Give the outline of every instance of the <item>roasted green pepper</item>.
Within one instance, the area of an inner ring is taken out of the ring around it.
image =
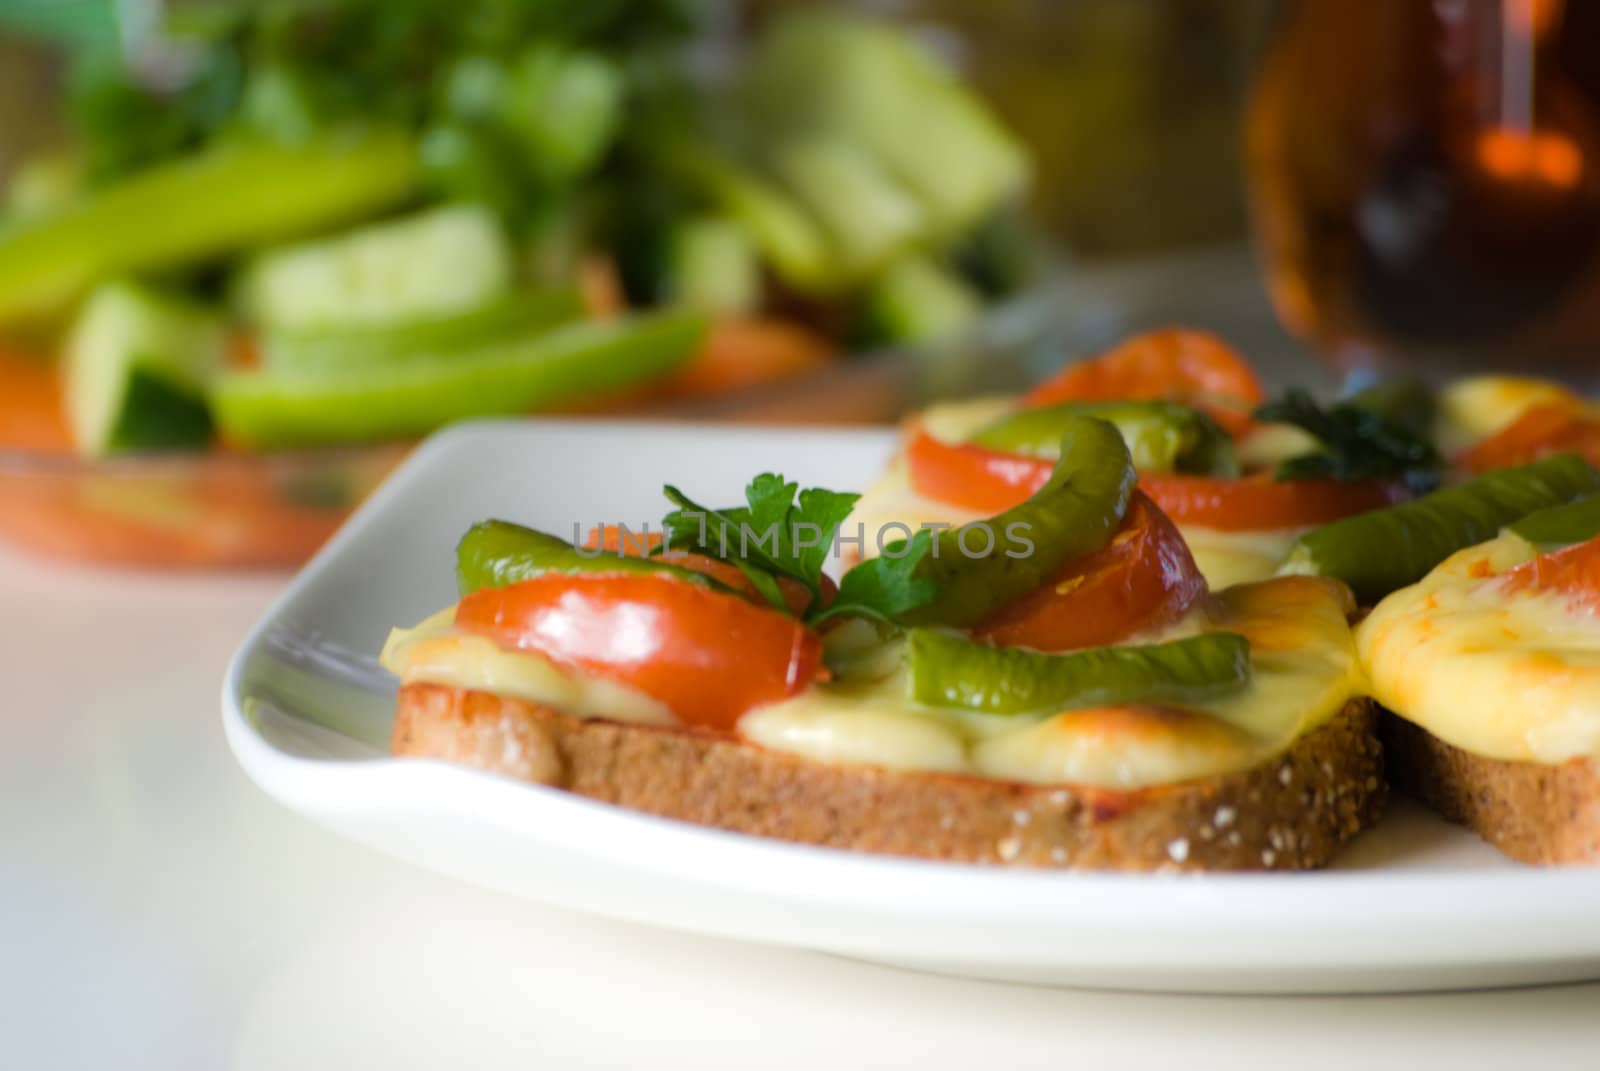
[[[912,629],[908,635],[907,662],[911,696],[920,703],[997,714],[1049,712],[1104,705],[1140,702],[1196,703],[1222,697],[1244,687],[1250,679],[1250,647],[1244,636],[1227,632],[1209,633],[1157,645],[1096,648],[1062,654],[1047,654],[1021,648],[995,648],[935,629]]]
[[[1568,503],[1600,488],[1600,473],[1575,454],[1562,454],[1528,465],[1497,470],[1403,504],[1350,517],[1319,527],[1299,537],[1278,572],[1332,576],[1347,582],[1362,604],[1370,604],[1392,591],[1418,581],[1451,553],[1494,537],[1502,527],[1539,510]]]
[[[1105,546],[1120,525],[1137,478],[1128,450],[1116,428],[1103,421],[1076,416],[1063,421],[1059,458],[1047,483],[1025,502],[988,520],[938,533],[930,552],[917,566],[917,577],[935,581],[939,590],[932,602],[904,616],[909,624],[969,627],[1043,584],[1069,561]]]
[[[1507,526],[1510,531],[1545,551],[1587,541],[1600,534],[1600,494],[1592,494],[1567,504],[1533,512]]]
[[[654,558],[627,556],[611,551],[582,551],[560,538],[506,521],[490,520],[472,526],[457,547],[457,574],[459,590],[464,595],[483,589],[501,587],[547,573],[574,574],[619,574],[667,576],[720,591],[726,588],[707,576]]]
[[[1089,416],[1113,424],[1122,435],[1138,471],[1155,473],[1178,472],[1220,476],[1238,475],[1238,465],[1230,437],[1215,421],[1198,410],[1165,401],[1116,401],[1108,402],[1073,402],[1021,410],[979,431],[970,441],[986,447],[1033,456],[1056,457],[1066,421]]]

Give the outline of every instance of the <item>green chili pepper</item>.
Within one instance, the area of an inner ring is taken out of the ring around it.
[[[1120,525],[1137,478],[1127,447],[1113,426],[1103,421],[1075,416],[1063,424],[1059,458],[1047,483],[1025,502],[987,520],[940,532],[916,568],[916,577],[934,581],[939,589],[931,602],[903,616],[906,623],[969,627],[1050,580],[1067,562],[1105,546]]]
[[[925,704],[997,714],[1049,712],[1104,705],[1140,702],[1195,703],[1225,696],[1246,686],[1251,674],[1249,641],[1235,633],[1210,633],[1157,645],[1096,648],[1062,654],[1047,654],[1021,648],[995,648],[938,630],[914,629],[909,632],[907,661],[912,698]]]
[[[1394,590],[1418,581],[1453,552],[1494,537],[1503,526],[1543,509],[1568,503],[1600,488],[1600,473],[1575,454],[1562,454],[1525,466],[1496,470],[1459,485],[1446,488],[1407,503],[1346,518],[1312,530],[1298,538],[1278,572],[1332,576],[1347,582],[1361,603],[1370,604]]]
[[[1071,402],[1019,411],[979,431],[970,441],[995,449],[1041,457],[1056,457],[1066,421],[1089,416],[1115,425],[1127,445],[1136,468],[1142,472],[1164,473],[1173,471],[1218,476],[1236,476],[1239,468],[1231,440],[1224,430],[1201,411],[1164,401],[1114,401],[1110,402]]]
[[[1510,531],[1545,551],[1584,542],[1600,534],[1600,494],[1592,494],[1567,504],[1536,511],[1507,526]]]
[[[571,575],[590,574],[619,574],[665,576],[717,590],[727,590],[725,586],[700,573],[653,558],[627,556],[611,551],[582,551],[557,537],[505,521],[491,520],[472,526],[457,547],[457,573],[459,590],[464,596],[480,589],[501,587],[548,573]]]

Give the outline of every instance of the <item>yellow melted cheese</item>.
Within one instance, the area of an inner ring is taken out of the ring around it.
[[[1536,550],[1522,539],[1510,534],[1452,556],[1416,585],[1389,595],[1358,628],[1358,648],[1370,674],[1372,694],[1384,705],[1448,743],[1485,758],[1558,764],[1577,757],[1600,757],[1600,622],[1553,593],[1504,593],[1492,576],[1532,558]]]
[[[1535,405],[1557,402],[1583,405],[1582,399],[1562,385],[1544,379],[1509,376],[1476,376],[1456,381],[1442,389],[1438,396],[1439,408],[1438,436],[1440,447],[1448,456],[1504,429]]]
[[[677,718],[659,701],[624,685],[562,667],[534,652],[504,650],[486,637],[455,631],[453,623],[455,611],[454,606],[433,615],[411,629],[393,628],[380,657],[381,664],[405,684],[424,683],[483,691],[543,705],[580,717],[595,717],[632,723],[669,726],[677,724]]]
[[[1115,788],[1137,788],[1217,775],[1252,767],[1278,753],[1362,692],[1363,682],[1347,621],[1344,589],[1332,582],[1307,578],[1285,578],[1236,588],[1220,595],[1198,620],[1187,621],[1155,640],[1214,628],[1242,632],[1251,641],[1253,674],[1250,684],[1235,696],[1178,710],[1130,707],[1083,710],[1047,715],[982,715],[923,706],[909,699],[904,674],[896,672],[874,681],[818,686],[791,700],[750,712],[740,723],[741,734],[760,745],[828,762],[858,762],[896,769],[936,770],[1039,783],[1070,783]]]

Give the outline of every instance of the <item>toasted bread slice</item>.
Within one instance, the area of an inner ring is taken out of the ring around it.
[[[1287,870],[1322,866],[1348,840],[1377,819],[1386,798],[1373,706],[1359,698],[1266,764],[1227,776],[1137,790],[1023,783],[952,774],[895,771],[861,765],[830,765],[719,736],[575,717],[527,702],[485,692],[411,683],[401,689],[392,743],[396,755],[442,759],[566,789],[587,797],[697,824],[797,842],[935,860],[1114,870]]]
[[[1449,820],[1464,825],[1512,859],[1535,864],[1600,864],[1600,764],[1591,759],[1576,759],[1557,765],[1486,758],[1453,746],[1403,718],[1385,711],[1382,730],[1390,775],[1396,787],[1424,801]]]

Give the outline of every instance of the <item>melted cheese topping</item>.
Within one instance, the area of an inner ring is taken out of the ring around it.
[[[669,726],[677,724],[677,718],[660,701],[623,685],[558,665],[537,653],[505,650],[486,637],[455,631],[453,606],[429,617],[412,629],[393,628],[380,656],[381,664],[405,684],[424,683],[489,692],[546,706],[580,717],[594,717],[633,723]]]
[[[1443,389],[1438,396],[1440,416],[1438,434],[1441,449],[1449,456],[1504,429],[1535,405],[1556,402],[1583,405],[1583,400],[1562,385],[1546,380],[1528,377],[1500,376],[1476,376],[1456,381]]]
[[[1226,531],[1198,525],[1180,525],[1179,529],[1189,547],[1199,570],[1213,589],[1220,589],[1243,583],[1258,581],[1273,576],[1303,528],[1250,531]]]
[[[1486,758],[1554,764],[1580,757],[1600,757],[1600,622],[1555,593],[1504,593],[1492,577],[1535,556],[1533,546],[1511,534],[1453,555],[1417,584],[1389,595],[1358,628],[1358,646],[1371,678],[1372,694],[1383,704],[1448,743]]]
[[[1203,611],[1154,640],[1211,629],[1237,630],[1252,642],[1253,679],[1245,689],[1232,697],[1181,709],[1119,707],[1071,711],[1053,715],[983,715],[923,706],[910,699],[904,673],[896,671],[876,680],[815,687],[803,695],[747,714],[740,723],[741,734],[761,745],[827,762],[860,762],[890,768],[948,771],[1039,783],[1072,783],[1115,788],[1137,788],[1245,770],[1282,751],[1300,735],[1323,722],[1363,689],[1363,680],[1346,620],[1347,599],[1339,584],[1310,578],[1282,578],[1226,591]]]

